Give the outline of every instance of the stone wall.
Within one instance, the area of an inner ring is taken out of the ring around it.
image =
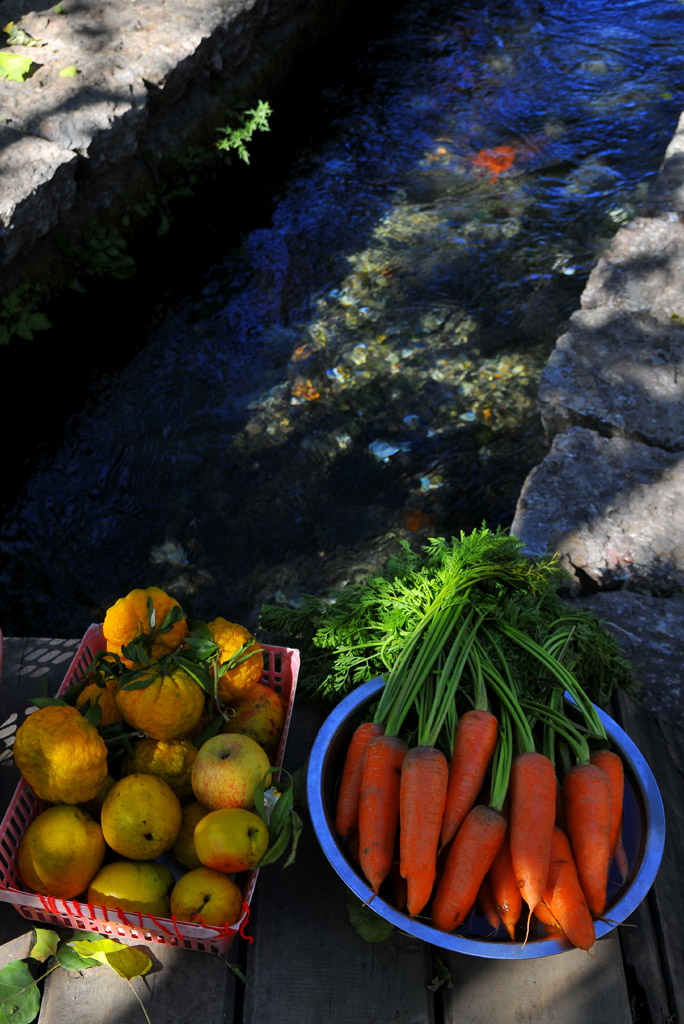
[[[531,471],[521,491],[511,531],[533,556],[558,554],[570,573],[572,598],[603,617],[641,672],[644,701],[654,710],[684,725],[681,691],[684,654],[684,222],[684,114],[640,216],[619,231],[591,273],[581,299],[581,308],[572,316],[545,369],[538,398],[551,450],[541,464]]]
[[[65,252],[92,219],[106,214],[117,220],[151,184],[165,158],[197,142],[212,150],[217,126],[226,122],[226,109],[267,98],[310,58],[313,49],[325,46],[354,7],[357,0],[195,0],[191,5],[169,0],[81,0],[77,4],[43,5],[23,0],[3,0],[3,24],[12,20],[41,45],[13,47],[11,51],[33,57],[35,70],[24,82],[0,79],[0,296],[28,278],[58,289],[65,279]],[[76,77],[61,77],[61,70],[76,67]]]

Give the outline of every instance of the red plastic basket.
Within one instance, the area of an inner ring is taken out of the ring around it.
[[[233,926],[214,927],[107,908],[23,891],[16,864],[19,843],[28,825],[47,805],[37,797],[22,778],[0,826],[0,901],[12,904],[23,917],[46,924],[98,933],[125,943],[152,943],[178,946],[203,952],[225,954],[238,931],[244,936],[259,869],[246,873],[243,884],[243,915]],[[276,689],[286,705],[285,722],[275,762],[279,768],[282,764],[293,708],[300,661],[298,650],[262,644],[264,652],[264,668],[261,681]],[[92,625],[87,631],[58,691],[60,695],[82,674],[95,655],[105,647],[101,625]]]

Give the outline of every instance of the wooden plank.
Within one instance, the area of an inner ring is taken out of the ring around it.
[[[236,979],[221,957],[172,947],[157,946],[152,948],[140,945],[154,960],[153,972],[132,982],[153,1024],[196,1024],[200,1020],[205,1024],[232,1024]],[[123,1021],[144,1021],[140,1005],[127,982],[105,965],[78,972],[55,970],[47,980],[37,1024],[53,1024],[65,1020],[75,1023],[96,1021],[100,1024],[119,1024]]]
[[[342,1019],[361,1024],[391,1021],[397,1024],[433,1024],[433,996],[426,986],[430,979],[430,947],[398,932],[382,943],[369,943],[358,937],[349,924],[345,905],[347,890],[321,851],[305,812],[305,828],[295,864],[283,871],[278,864],[260,871],[253,915],[248,931],[256,938],[248,953],[248,967],[243,1024],[338,1024]],[[299,704],[293,716],[292,743],[287,746],[286,766],[291,771],[303,767],[323,715],[312,706]]]
[[[662,963],[660,948],[649,902],[647,898],[618,930],[633,1017],[637,1021],[647,1021],[651,1024],[672,1024],[673,1020],[665,975],[666,966]]]
[[[628,971],[633,972],[635,990],[649,1007],[653,1021],[684,1021],[684,978],[680,969],[684,958],[681,923],[684,912],[684,889],[681,884],[681,866],[684,861],[684,807],[682,803],[684,748],[680,737],[626,694],[618,693],[615,700],[616,717],[649,764],[658,785],[664,803],[666,822],[666,838],[661,866],[651,891],[631,923],[637,924],[637,929],[620,929]]]
[[[625,1024],[632,1019],[618,938],[613,932],[595,943],[590,955],[580,950],[571,950],[554,956],[525,960],[490,960],[446,952],[443,958],[452,971],[451,985],[442,989],[444,1024],[516,1024],[520,1021],[539,1022],[551,1024]]]

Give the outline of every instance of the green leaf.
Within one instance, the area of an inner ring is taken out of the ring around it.
[[[446,985],[449,989],[451,986],[451,978],[452,976],[450,968],[446,965],[433,947],[432,955],[433,978],[426,988],[435,993],[442,985]]]
[[[30,70],[33,63],[32,58],[17,54],[12,54],[0,53],[0,78],[6,78],[10,81],[16,81],[20,82],[24,81]]]
[[[224,720],[222,715],[219,714],[214,716],[193,740],[193,744],[199,749],[203,744],[207,740],[218,734]]]
[[[207,622],[201,620],[187,619],[188,627],[190,631],[190,636],[186,638],[186,643],[195,638],[204,640],[214,644],[213,636]]]
[[[284,784],[279,783],[274,786],[275,791],[280,793],[280,794],[271,812],[269,820],[269,833],[273,841],[276,838],[293,810],[293,793],[291,783],[288,781]]]
[[[100,938],[102,939],[82,940],[72,940],[67,944],[80,955],[85,958],[91,958],[102,964],[107,964],[107,959],[106,954],[118,951],[123,948],[121,944],[109,938]]]
[[[291,836],[292,829],[290,819],[288,818],[277,839],[268,849],[257,865],[259,868],[270,865],[279,859],[286,849]]]
[[[361,938],[368,942],[382,942],[391,936],[394,930],[394,926],[376,913],[368,906],[362,903],[353,893],[349,892],[346,898],[347,913],[353,929]]]
[[[144,976],[152,968],[152,961],[148,955],[139,948],[128,946],[122,946],[118,950],[104,954],[108,965],[121,977],[129,981],[134,978]]]
[[[173,656],[173,661],[180,667],[206,692],[210,694],[214,694],[214,683],[205,667],[181,655],[177,654]]]
[[[87,956],[83,956],[71,948],[68,943],[59,947],[56,953],[56,958],[60,966],[65,969],[78,971],[87,969],[92,967],[99,966],[99,961]]]
[[[35,936],[35,942],[29,954],[31,958],[43,962],[56,953],[57,948],[59,944],[59,937],[54,931],[40,928],[35,928],[34,932]]]
[[[238,964],[227,963],[227,966],[240,981],[244,984],[246,984],[246,978],[242,970]]]
[[[0,1020],[5,1024],[29,1024],[37,1018],[40,1008],[40,993],[35,983],[27,964],[23,961],[15,961],[0,969]]]
[[[31,703],[38,708],[41,708],[49,706],[66,706],[67,702],[63,699],[59,698],[42,697],[31,698]]]
[[[168,632],[173,628],[173,626],[182,620],[184,616],[182,609],[177,605],[173,605],[167,613],[161,625],[157,631],[157,636]]]
[[[24,30],[20,28],[13,22],[9,22],[2,31],[8,35],[7,45],[36,46],[41,46],[46,44],[36,39]]]
[[[88,723],[94,727],[97,728],[102,717],[103,709],[99,703],[91,704],[90,700],[87,700],[85,708],[82,708],[82,712]]]
[[[292,811],[290,820],[292,824],[291,831],[291,848],[290,853],[282,866],[283,870],[294,863],[296,855],[299,839],[303,830],[303,820],[296,811]]]
[[[61,69],[59,73],[59,77],[66,78],[72,78],[76,77],[80,73],[74,64]]]

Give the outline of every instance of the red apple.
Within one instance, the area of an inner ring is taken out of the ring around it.
[[[202,805],[210,810],[225,808],[251,808],[254,804],[254,793],[257,786],[265,778],[270,764],[269,757],[260,745],[250,737],[242,734],[218,734],[205,742],[199,750],[192,769],[192,787],[196,798]]]

